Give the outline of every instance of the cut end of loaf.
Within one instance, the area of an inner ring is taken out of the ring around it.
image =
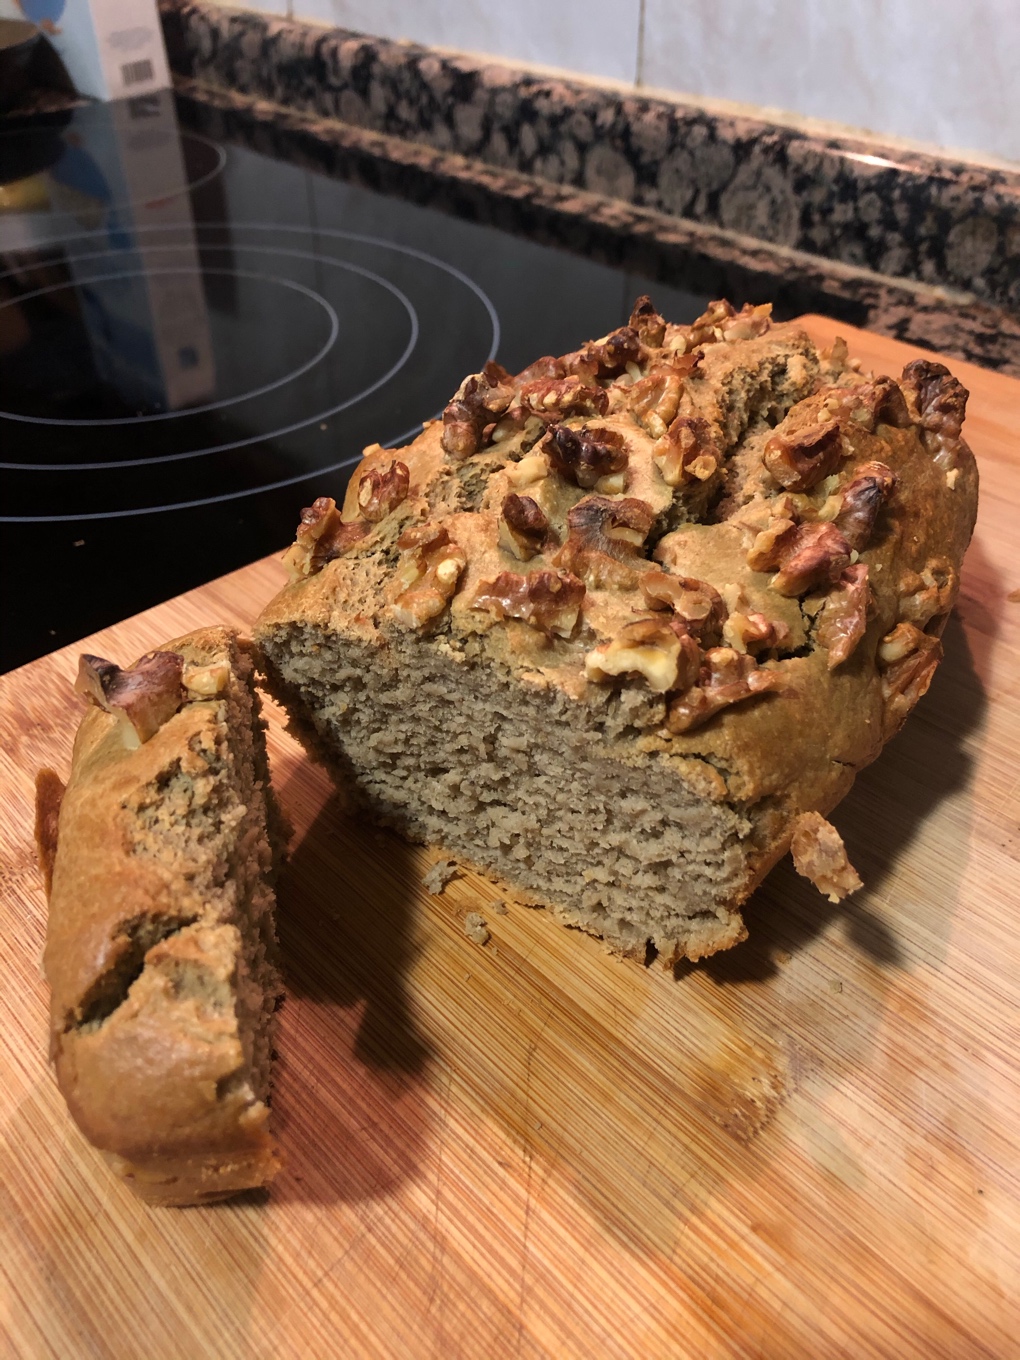
[[[270,687],[297,720],[296,728],[368,814],[413,840],[437,846],[511,886],[518,898],[551,908],[561,920],[599,936],[614,950],[643,959],[650,942],[664,962],[704,957],[745,937],[738,905],[749,889],[747,862],[755,831],[749,818],[725,799],[725,787],[711,768],[663,754],[641,757],[635,749],[605,741],[607,714],[549,688],[518,686],[466,643],[422,646],[416,638],[391,638],[387,645],[362,644],[297,624],[262,635]]]
[[[268,1126],[275,1013],[280,995],[274,924],[274,867],[282,847],[280,825],[269,788],[268,766],[249,645],[224,629],[209,629],[167,645],[198,684],[141,744],[129,741],[118,715],[94,706],[83,721],[60,819],[45,963],[52,990],[52,1047],[59,1082],[77,1123],[134,1191],[153,1204],[205,1203],[266,1183],[277,1172],[278,1152]]]

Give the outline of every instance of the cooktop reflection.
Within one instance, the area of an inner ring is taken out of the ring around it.
[[[287,546],[302,506],[323,493],[339,499],[365,444],[402,445],[445,404],[464,376],[494,357],[515,371],[542,353],[564,351],[625,321],[634,297],[649,285],[604,266],[288,165],[180,128],[170,93],[0,128],[0,566],[3,583],[2,669],[8,669],[235,567]],[[678,321],[694,318],[706,300],[656,284],[658,306]]]

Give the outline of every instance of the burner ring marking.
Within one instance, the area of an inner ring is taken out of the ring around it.
[[[327,313],[330,325],[330,337],[312,358],[279,379],[235,396],[174,410],[124,417],[96,418],[47,418],[0,410],[0,418],[28,424],[65,427],[84,427],[134,425],[195,414],[218,409],[260,396],[302,376],[324,358],[334,344],[339,333],[339,319],[333,306],[317,292],[294,280],[238,269],[159,268],[128,270],[90,276],[80,281],[50,284],[0,303],[0,310],[33,298],[64,289],[112,280],[181,275],[215,275],[253,279],[275,283],[310,297]],[[0,462],[0,467],[27,470],[88,469],[126,465],[119,463],[64,464],[12,463]],[[97,258],[116,253],[109,251],[77,259]],[[162,459],[150,459],[145,462],[158,462]],[[175,247],[156,247],[156,249],[171,249]]]

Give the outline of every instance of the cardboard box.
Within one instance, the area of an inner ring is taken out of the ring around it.
[[[171,86],[170,76],[156,0],[18,0],[22,14],[41,28],[62,60],[79,93],[104,100],[142,95]]]

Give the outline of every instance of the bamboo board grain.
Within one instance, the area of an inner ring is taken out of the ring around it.
[[[298,832],[281,891],[280,928],[288,981],[275,1109],[289,1165],[270,1192],[208,1209],[147,1211],[112,1179],[69,1122],[45,1062],[46,994],[38,969],[46,916],[29,835],[32,772],[45,762],[66,770],[77,710],[68,690],[78,648],[66,648],[2,680],[2,1049],[0,1053],[0,1322],[9,1354],[29,1356],[889,1356],[1002,1357],[1020,1354],[1018,811],[1020,807],[1020,617],[1017,527],[1020,522],[1020,382],[953,362],[972,395],[967,431],[982,467],[981,511],[942,670],[906,728],[835,814],[868,889],[835,908],[781,865],[748,908],[749,943],[675,977],[610,958],[597,943],[515,903],[497,915],[494,887],[467,873],[434,898],[420,884],[433,855],[341,819],[322,773],[304,761],[272,713],[273,777]],[[123,661],[203,621],[248,622],[282,578],[278,563],[266,560],[95,635],[87,648]],[[915,353],[898,343],[840,327],[867,365],[894,372]],[[483,949],[464,936],[467,911],[485,915],[493,937]],[[833,323],[807,319],[817,338],[832,339]]]

